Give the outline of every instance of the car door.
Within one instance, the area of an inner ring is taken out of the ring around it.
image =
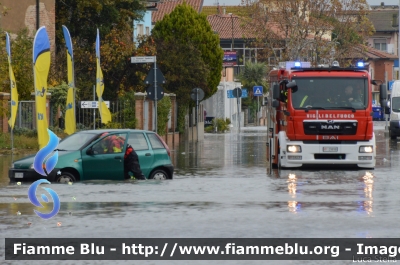
[[[154,158],[153,153],[145,136],[143,132],[130,132],[129,135],[128,140],[128,144],[130,144],[136,152],[139,158],[139,163],[143,174],[148,178],[150,173],[152,169],[153,163]]]
[[[168,153],[164,145],[155,133],[147,133],[147,136],[150,142],[154,157],[154,163],[153,167],[155,167],[165,165],[170,165],[171,163]]]
[[[124,156],[127,133],[112,133],[105,136],[82,150],[83,180],[94,179],[124,180]],[[119,143],[118,148],[115,143]]]

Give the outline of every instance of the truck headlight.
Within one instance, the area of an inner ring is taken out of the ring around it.
[[[359,148],[359,152],[362,153],[372,153],[373,151],[373,146],[360,146]]]
[[[297,145],[288,145],[287,148],[287,152],[292,153],[301,153],[301,146]]]

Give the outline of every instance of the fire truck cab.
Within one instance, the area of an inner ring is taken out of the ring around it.
[[[372,85],[378,85],[377,81],[371,79],[367,69],[360,63],[359,67],[341,68],[337,62],[328,67],[318,67],[312,68],[308,62],[283,62],[278,69],[272,70],[269,74],[270,90],[268,98],[267,122],[268,130],[267,157],[268,167],[275,167],[291,168],[309,165],[353,165],[363,168],[374,168],[376,159],[376,146],[373,125],[372,96]],[[382,84],[380,88],[380,97],[383,102],[387,95],[386,86]]]

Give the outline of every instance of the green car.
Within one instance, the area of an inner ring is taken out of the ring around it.
[[[46,177],[39,174],[34,170],[33,163],[35,155],[29,156],[15,161],[9,171],[9,177],[11,181],[33,180],[46,178],[50,181],[55,182],[71,182],[87,180],[124,180],[124,155],[128,144],[130,144],[136,152],[139,158],[140,168],[147,179],[172,179],[174,169],[170,157],[170,151],[167,145],[160,136],[153,132],[149,131],[126,129],[109,129],[105,130],[90,130],[77,132],[67,137],[61,141],[55,151],[58,151],[58,161],[54,168]],[[109,136],[120,139],[120,146],[111,153],[105,151],[105,139]]]

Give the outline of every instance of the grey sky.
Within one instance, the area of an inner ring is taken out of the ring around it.
[[[220,5],[237,5],[241,4],[241,0],[204,0],[204,6],[212,6],[216,3],[219,2]],[[381,2],[384,2],[386,6],[387,5],[397,5],[399,4],[399,0],[367,0],[368,4],[371,5],[380,5]]]

